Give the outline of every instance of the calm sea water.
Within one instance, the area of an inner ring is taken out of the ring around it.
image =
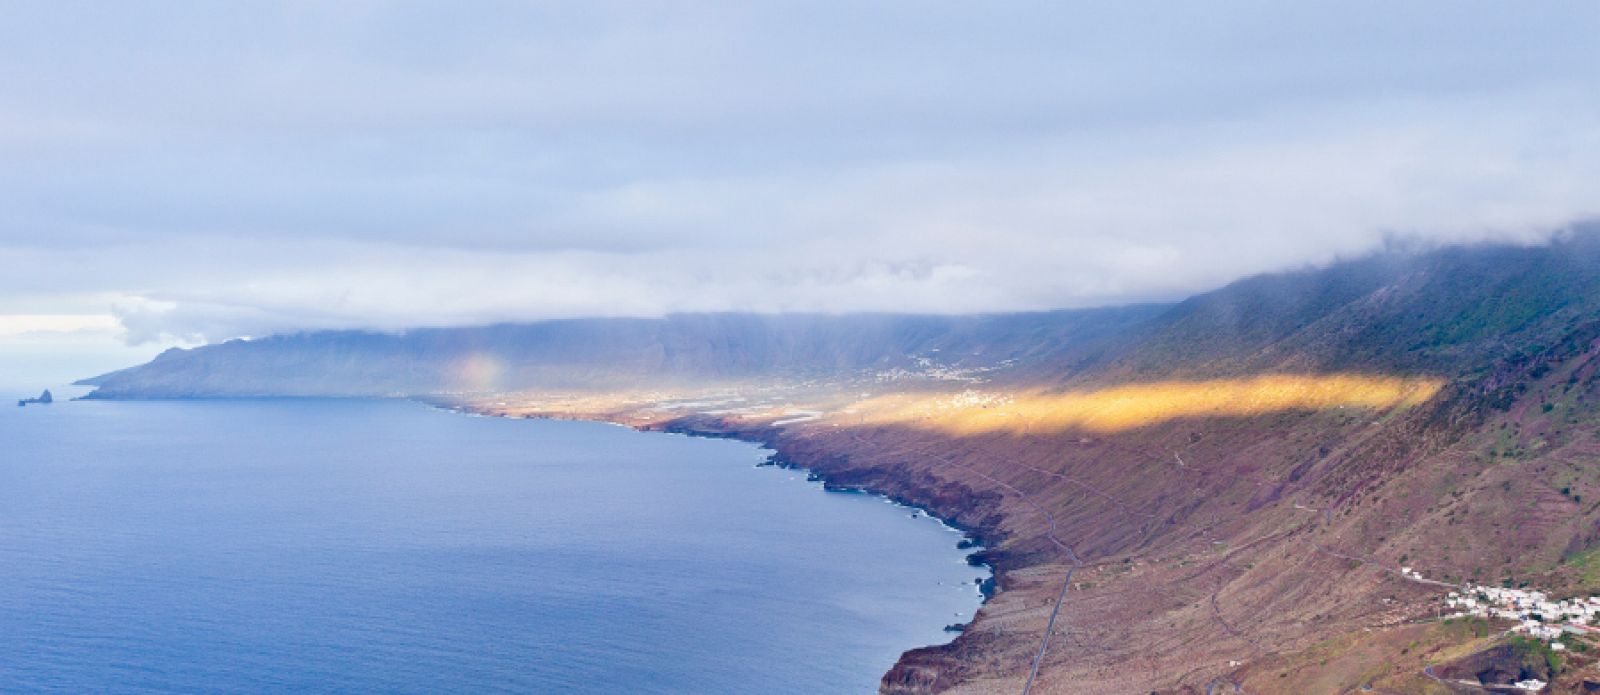
[[[0,692],[200,692],[867,693],[904,649],[949,640],[942,626],[968,620],[980,601],[955,533],[928,518],[868,496],[825,493],[794,471],[755,467],[765,454],[749,444],[635,432],[602,424],[474,418],[403,402],[265,400],[127,403],[71,402],[45,407],[0,407]]]

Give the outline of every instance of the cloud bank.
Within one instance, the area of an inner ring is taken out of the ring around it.
[[[527,3],[231,3],[197,7],[63,2],[10,5],[0,37],[0,315],[116,315],[128,341],[198,341],[310,328],[451,325],[573,316],[732,310],[969,312],[1054,308],[1173,298],[1252,274],[1361,254],[1393,241],[1538,240],[1600,211],[1600,43],[1600,7],[1591,2],[1260,3],[1235,0],[1202,4],[718,3],[540,5]]]

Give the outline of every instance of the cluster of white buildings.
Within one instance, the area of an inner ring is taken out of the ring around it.
[[[1592,626],[1600,622],[1600,596],[1552,601],[1541,591],[1474,585],[1469,585],[1464,590],[1449,592],[1446,601],[1448,606],[1460,609],[1453,617],[1474,616],[1518,621],[1512,631],[1526,634],[1537,639],[1554,640],[1564,633],[1587,634],[1600,633],[1600,628]],[[1558,642],[1553,642],[1551,647],[1558,650],[1565,647]]]
[[[922,379],[973,384],[981,384],[989,381],[985,374],[1005,369],[1015,364],[1016,359],[1008,359],[988,366],[972,367],[957,367],[945,365],[938,362],[935,357],[912,355],[914,369],[895,368],[877,372],[873,375],[877,382],[890,382],[913,379]],[[933,353],[939,352],[934,348]]]
[[[1543,591],[1467,584],[1462,589],[1450,591],[1445,600],[1447,605],[1458,610],[1449,617],[1465,617],[1498,618],[1517,622],[1511,631],[1549,642],[1551,650],[1560,651],[1567,647],[1556,639],[1565,634],[1600,635],[1600,596],[1594,596],[1553,601]],[[1527,679],[1511,684],[1514,688],[1531,692],[1541,691],[1549,684],[1539,679]],[[1408,579],[1437,584],[1409,567],[1401,567],[1401,575]]]

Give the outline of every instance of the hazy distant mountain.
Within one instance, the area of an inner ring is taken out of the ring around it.
[[[983,368],[998,381],[1048,384],[1249,374],[1267,371],[1405,371],[1453,376],[1485,369],[1493,360],[1554,345],[1571,333],[1588,330],[1600,311],[1600,235],[1584,234],[1548,245],[1455,247],[1423,253],[1387,253],[1316,269],[1249,278],[1176,304],[977,316],[688,314],[656,319],[576,319],[470,328],[420,329],[394,334],[358,331],[312,332],[169,351],[144,365],[88,379],[99,399],[275,395],[396,396],[541,388],[606,387],[737,381],[766,378],[831,380],[917,366],[921,357],[942,368]]]
[[[917,366],[917,356],[951,368],[987,368],[1010,363],[1032,364],[1048,358],[1080,353],[1157,315],[1164,306],[1136,306],[1120,308],[985,316],[691,314],[655,319],[582,319],[471,328],[422,329],[393,334],[356,331],[312,332],[167,351],[148,364],[85,380],[97,398],[152,398],[276,395],[327,396],[401,396],[451,392],[739,381],[753,378],[828,379]]]

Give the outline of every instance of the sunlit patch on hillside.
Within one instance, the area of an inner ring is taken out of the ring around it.
[[[473,353],[456,362],[453,366],[454,381],[458,390],[476,392],[486,392],[496,390],[499,386],[504,367],[499,359],[483,353]]]
[[[1308,411],[1348,408],[1376,411],[1415,405],[1432,397],[1444,384],[1440,379],[1337,374],[1329,375],[1269,375],[1237,379],[1153,382],[1100,389],[1052,393],[1034,392],[1008,393],[967,391],[956,394],[897,394],[864,400],[836,417],[841,424],[902,425],[963,435],[995,432],[1034,433],[1064,431],[1115,432],[1182,418],[1243,417],[1290,411]]]

